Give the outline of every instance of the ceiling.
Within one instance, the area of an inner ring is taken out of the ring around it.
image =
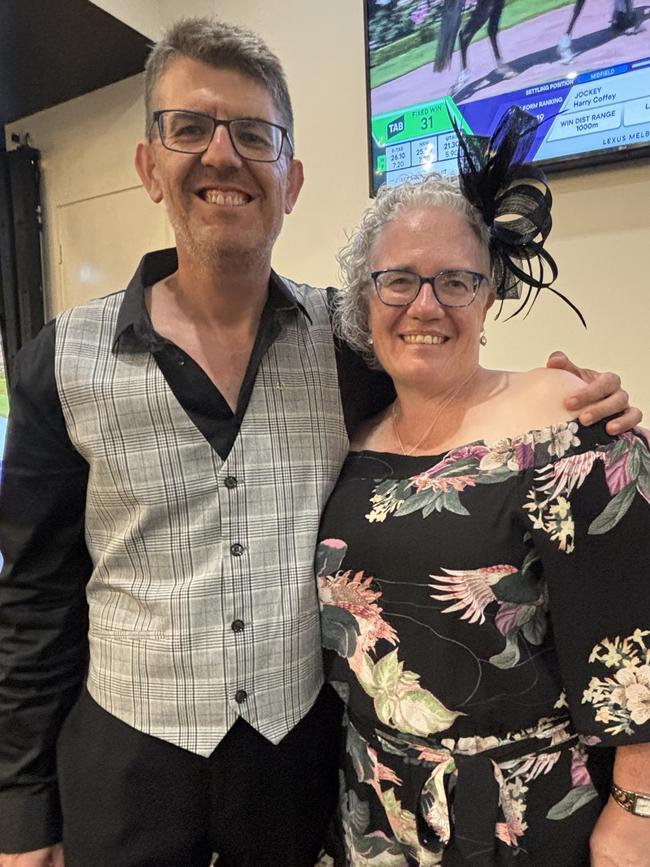
[[[87,0],[0,0],[0,126],[141,72],[151,44],[146,37]],[[0,149],[4,139],[0,135]]]

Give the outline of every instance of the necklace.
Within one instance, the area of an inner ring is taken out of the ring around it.
[[[393,435],[403,456],[412,456],[413,454],[431,434],[442,413],[449,405],[458,394],[470,381],[477,372],[477,368],[457,386],[443,402],[428,428],[418,442],[407,451],[404,446],[398,430],[398,398],[393,404],[391,416]]]

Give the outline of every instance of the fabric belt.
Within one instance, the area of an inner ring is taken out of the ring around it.
[[[425,772],[434,766],[420,787],[417,803],[416,824],[420,844],[431,853],[439,853],[452,844],[462,857],[477,867],[493,867],[496,842],[495,829],[499,820],[499,812],[505,787],[501,766],[519,760],[564,751],[577,744],[579,736],[568,727],[568,719],[541,720],[538,726],[526,730],[526,736],[471,754],[449,745],[457,743],[450,739],[417,738],[405,736],[417,753],[424,749],[440,761],[415,760],[413,752],[407,757],[400,756],[406,767],[418,766]],[[397,755],[395,745],[400,739],[396,732],[375,726],[374,735],[366,739],[379,752]]]

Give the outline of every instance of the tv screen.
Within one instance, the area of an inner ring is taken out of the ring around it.
[[[515,103],[538,117],[540,124],[528,158],[552,169],[581,165],[634,154],[650,153],[650,6],[641,0],[426,0],[365,0],[371,175],[371,194],[383,183],[394,184],[435,171],[448,175],[456,174],[457,145],[451,118],[475,135],[490,136],[505,111]]]

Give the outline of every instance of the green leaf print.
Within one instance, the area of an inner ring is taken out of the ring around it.
[[[358,797],[354,790],[352,789],[345,793],[342,809],[343,817],[345,822],[354,833],[361,835],[364,833],[370,820],[370,812],[369,805]],[[344,777],[341,771],[340,776],[342,785],[344,782]]]
[[[588,529],[588,534],[594,535],[603,534],[611,530],[623,518],[630,506],[636,494],[636,486],[635,481],[632,481],[611,500],[606,507],[600,514],[591,524]]]
[[[517,571],[503,576],[492,588],[494,594],[499,601],[508,602],[519,604],[532,604],[536,603],[540,596],[540,579],[529,573],[525,573],[521,571]]]
[[[459,493],[453,489],[446,492],[442,495],[442,508],[457,515],[467,516],[471,513],[461,504]],[[426,518],[426,514],[422,516]]]
[[[615,463],[626,455],[630,447],[629,440],[622,438],[616,441],[611,448],[606,447],[602,450],[609,453],[609,459],[611,463]]]
[[[496,667],[502,669],[507,669],[512,668],[519,663],[520,655],[520,651],[518,637],[519,627],[515,627],[506,637],[506,645],[503,651],[489,658],[489,662]]]
[[[552,820],[563,820],[597,797],[597,793],[593,785],[589,784],[578,786],[573,788],[556,804],[548,811],[546,818]]]
[[[352,789],[343,795],[342,812],[342,818],[346,833],[346,841],[351,849],[350,855],[355,859],[354,864],[376,867],[404,867],[404,858],[401,847],[395,840],[390,840],[381,832],[366,833],[370,820],[370,810],[368,804],[361,800]]]
[[[433,734],[448,729],[460,714],[451,712],[428,691],[418,687],[403,694],[399,698],[396,710],[393,715],[397,728],[404,733],[422,736]]]
[[[650,451],[644,448],[639,450],[642,466],[642,473],[645,477],[646,481],[650,478]]]
[[[321,612],[321,622],[322,644],[324,648],[335,651],[340,656],[346,658],[352,657],[356,651],[357,641],[360,630],[357,620],[350,612],[343,608],[333,605],[323,605]]]
[[[359,782],[371,782],[374,778],[374,768],[372,760],[368,752],[368,745],[359,735],[354,726],[350,723],[347,728],[346,745],[346,751],[349,755],[357,777]]]
[[[426,736],[448,729],[461,713],[450,711],[428,691],[420,687],[418,673],[403,670],[403,663],[399,662],[396,649],[385,656],[375,664],[373,673],[374,705],[379,720],[403,733],[419,736]]]
[[[542,645],[548,629],[548,619],[545,610],[540,606],[535,608],[534,615],[530,621],[524,624],[521,631],[524,638],[531,644],[538,646]]]
[[[482,472],[478,475],[477,475],[475,480],[477,484],[489,485],[490,484],[498,484],[517,473],[506,466],[501,467],[492,469],[488,472]]]
[[[373,675],[374,685],[377,690],[389,693],[395,692],[404,665],[398,661],[397,648],[377,661],[374,666],[374,671]]]
[[[427,509],[429,514],[434,510],[441,511],[436,505],[442,495],[441,491],[429,490],[419,494],[414,494],[403,501],[395,510],[395,517],[401,517],[413,513],[421,509]]]

